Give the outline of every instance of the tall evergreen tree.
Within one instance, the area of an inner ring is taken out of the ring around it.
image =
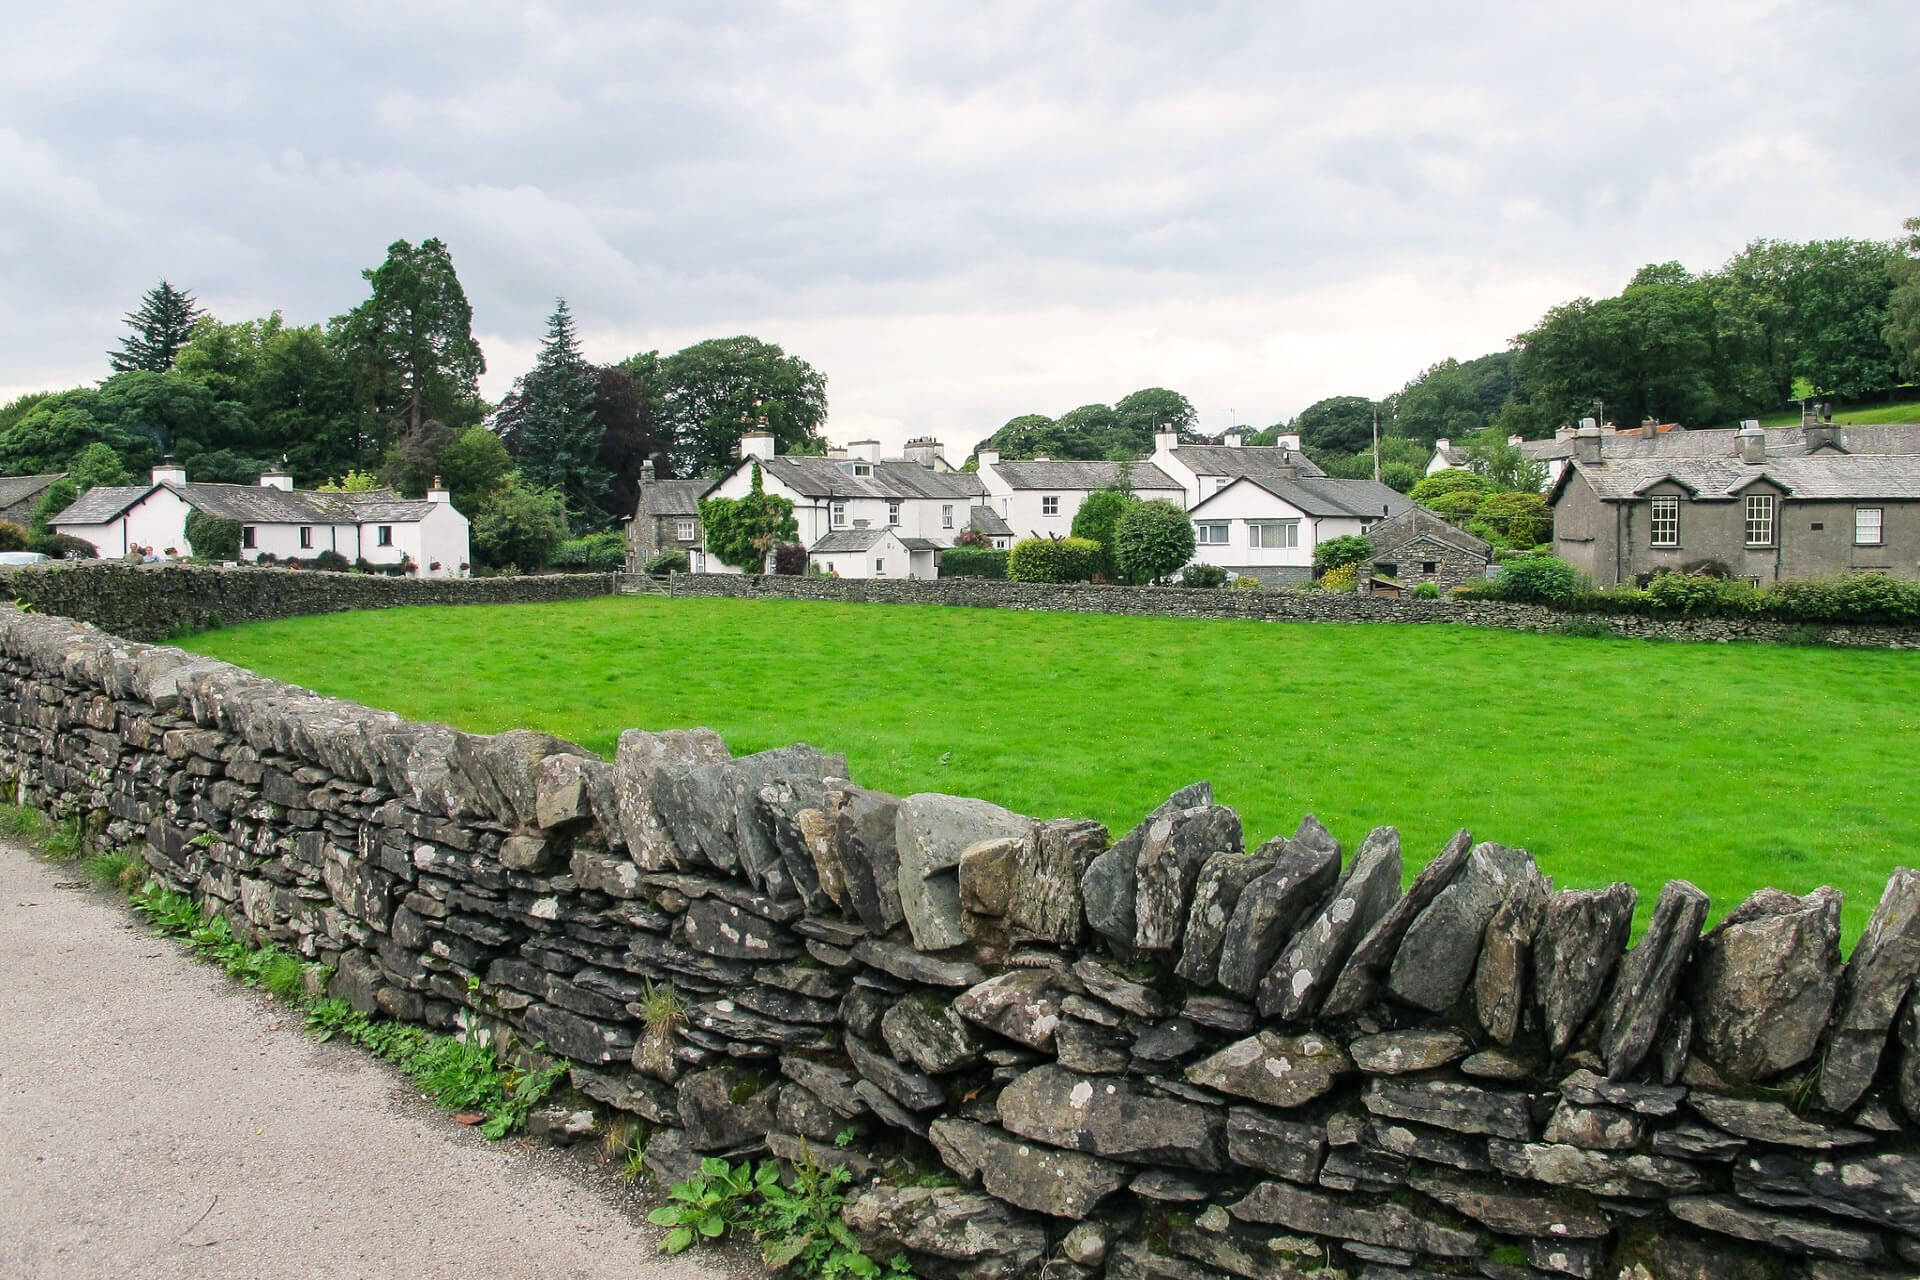
[[[597,422],[593,406],[600,387],[599,376],[582,354],[571,314],[564,299],[558,299],[549,321],[549,331],[532,370],[517,380],[510,403],[501,407],[503,433],[509,432],[521,473],[528,484],[562,492],[570,514],[589,524],[603,523],[606,516],[598,504],[608,489],[609,477],[599,458],[604,430]]]
[[[190,293],[176,289],[165,279],[145,294],[141,306],[123,318],[132,332],[121,341],[119,350],[108,353],[111,366],[116,373],[143,371],[164,373],[173,367],[176,356],[188,340],[196,320],[204,313]]]
[[[474,422],[478,400],[477,376],[486,371],[484,357],[471,332],[472,312],[445,243],[434,237],[416,247],[405,240],[393,242],[382,265],[362,272],[373,288],[371,298],[332,324],[330,335],[347,353],[369,421],[363,444],[367,462],[376,464],[388,444],[434,416],[454,426]]]

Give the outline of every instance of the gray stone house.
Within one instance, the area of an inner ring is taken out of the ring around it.
[[[703,537],[698,502],[710,482],[703,480],[657,480],[654,476],[651,459],[643,462],[636,512],[627,529],[627,558],[629,571],[637,572],[660,551],[678,548],[688,555],[691,571],[703,572]]]
[[[1429,581],[1444,589],[1482,580],[1494,554],[1491,544],[1451,524],[1424,507],[1416,506],[1374,524],[1367,534],[1374,547],[1374,571],[1409,587]]]
[[[1783,457],[1770,451],[1770,432],[1751,424],[1733,436],[1733,456],[1603,456],[1597,431],[1583,427],[1572,457],[1548,494],[1555,516],[1555,552],[1604,586],[1710,561],[1725,565],[1732,575],[1760,583],[1849,572],[1882,572],[1906,579],[1920,579],[1920,456],[1907,453],[1849,453],[1839,428],[1802,427],[1802,441]]]
[[[49,487],[55,482],[64,478],[66,472],[34,475],[0,477],[0,520],[26,527]]]

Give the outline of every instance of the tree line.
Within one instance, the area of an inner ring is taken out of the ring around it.
[[[472,332],[472,310],[445,243],[394,241],[381,264],[363,271],[369,294],[358,306],[322,324],[289,325],[278,310],[260,319],[224,321],[206,312],[191,293],[162,279],[125,318],[126,332],[108,356],[109,375],[93,386],[25,395],[0,408],[0,474],[70,473],[49,500],[65,503],[90,484],[128,482],[171,454],[195,481],[252,484],[268,469],[287,469],[301,488],[391,489],[416,498],[440,475],[472,524],[475,558],[482,565],[538,568],[556,560],[619,559],[620,521],[635,510],[642,463],[651,458],[659,476],[713,474],[732,462],[743,423],[757,422],[774,433],[782,452],[816,451],[827,408],[825,376],[778,346],[747,335],[704,340],[668,355],[648,350],[607,365],[586,360],[566,300],[557,300],[539,356],[498,406],[478,395],[485,357]]]

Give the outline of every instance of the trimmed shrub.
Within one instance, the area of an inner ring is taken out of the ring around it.
[[[1416,584],[1411,590],[1412,599],[1433,600],[1441,598],[1442,593],[1438,583],[1427,581]]]
[[[1472,493],[1476,501],[1467,508],[1477,505],[1478,498],[1492,491],[1494,486],[1484,475],[1464,469],[1450,468],[1422,478],[1407,493],[1411,499],[1438,511],[1437,501],[1456,493]]]
[[[1007,579],[1009,555],[1008,551],[972,546],[956,546],[941,552],[939,560],[939,577],[964,577],[993,580]]]
[[[1572,565],[1554,556],[1528,555],[1509,559],[1503,563],[1499,576],[1490,584],[1494,597],[1517,602],[1565,606],[1575,598],[1580,586],[1579,575]]]
[[[1349,562],[1330,569],[1321,575],[1315,585],[1325,591],[1350,593],[1356,590],[1358,579],[1359,567],[1357,563]]]
[[[92,543],[75,536],[63,534],[50,534],[43,537],[31,538],[26,549],[44,554],[54,559],[98,559],[98,550]]]
[[[1263,583],[1256,577],[1244,574],[1232,580],[1231,588],[1237,590],[1263,590]]]
[[[1222,588],[1226,585],[1228,578],[1227,570],[1223,567],[1198,563],[1189,563],[1181,572],[1180,585],[1184,587],[1214,589]]]
[[[1008,556],[1006,576],[1011,581],[1054,583],[1086,582],[1090,580],[1099,564],[1100,546],[1090,540],[1070,537],[1065,539],[1031,538],[1017,543]]]
[[[20,551],[29,549],[29,533],[26,528],[11,522],[0,521],[0,551]]]
[[[684,550],[673,548],[658,553],[646,561],[643,567],[643,573],[655,576],[662,576],[673,573],[686,573],[690,571],[690,561]]]
[[[808,563],[808,555],[805,547],[797,542],[787,541],[775,544],[772,554],[772,570],[774,574],[785,576],[801,576],[805,574]]]
[[[229,561],[238,559],[241,548],[242,526],[239,521],[210,515],[198,510],[190,510],[186,519],[186,535],[194,556],[207,561]]]
[[[1102,548],[1100,571],[1111,578],[1119,571],[1113,555],[1115,532],[1121,518],[1139,499],[1116,490],[1103,490],[1088,494],[1075,515],[1071,529],[1072,536],[1097,542]]]
[[[1182,507],[1168,500],[1158,499],[1133,503],[1116,524],[1113,549],[1116,567],[1133,583],[1152,583],[1169,577],[1192,559],[1195,547],[1195,535],[1192,521]]]
[[[317,570],[344,573],[352,571],[352,563],[342,554],[337,551],[329,549],[320,551],[312,560],[312,567]]]
[[[1361,535],[1345,535],[1320,542],[1314,549],[1314,568],[1318,573],[1348,565],[1360,565],[1372,560],[1374,548],[1369,539]]]
[[[552,568],[565,572],[616,572],[624,567],[626,559],[625,537],[620,531],[614,530],[563,541],[550,562]]]

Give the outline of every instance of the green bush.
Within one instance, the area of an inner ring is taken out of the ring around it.
[[[647,560],[643,566],[643,572],[649,575],[662,576],[673,573],[686,573],[690,571],[690,561],[684,550],[674,548],[660,552]]]
[[[1412,599],[1432,600],[1441,598],[1442,593],[1438,583],[1427,581],[1416,584],[1411,590]]]
[[[1371,541],[1362,535],[1345,535],[1326,540],[1316,546],[1314,552],[1314,568],[1318,573],[1348,565],[1360,565],[1372,560],[1374,549]]]
[[[625,537],[620,531],[614,530],[563,541],[555,552],[550,563],[552,567],[564,572],[617,572],[624,567],[626,559]]]
[[[1759,593],[1747,583],[1723,578],[1663,572],[1654,576],[1645,587],[1645,595],[1655,609],[1687,616],[1713,616],[1726,617],[1751,615],[1759,610]]]
[[[1509,559],[1503,564],[1499,575],[1491,585],[1493,594],[1498,598],[1517,602],[1564,606],[1574,599],[1580,587],[1578,572],[1565,561],[1550,555],[1529,555]]]
[[[1454,494],[1469,493],[1475,497],[1469,508],[1477,504],[1479,498],[1493,491],[1493,485],[1486,477],[1469,470],[1450,468],[1422,478],[1411,487],[1408,496],[1414,501],[1439,511],[1436,501]]]
[[[27,549],[44,554],[53,559],[98,559],[98,550],[92,543],[75,536],[63,534],[49,534],[30,538]]]
[[[1031,538],[1017,543],[1007,557],[1006,576],[1009,580],[1027,582],[1064,583],[1089,581],[1099,566],[1101,550],[1098,544],[1087,539],[1070,537],[1065,539]]]
[[[193,553],[197,558],[208,561],[238,561],[241,548],[242,526],[239,521],[210,515],[198,510],[190,510],[186,519],[186,536]]]
[[[772,572],[777,575],[786,576],[801,576],[805,574],[809,561],[807,550],[801,543],[790,541],[785,541],[774,544],[772,558]]]
[[[19,551],[29,549],[30,534],[26,528],[12,522],[0,521],[0,551]]]
[[[1192,588],[1215,589],[1224,587],[1228,579],[1228,572],[1224,567],[1199,563],[1190,563],[1181,570],[1180,586]]]
[[[1321,575],[1316,584],[1323,591],[1352,593],[1357,588],[1359,569],[1358,563],[1348,562],[1330,569]]]
[[[1192,522],[1182,507],[1168,500],[1158,499],[1136,503],[1127,508],[1115,527],[1113,552],[1116,567],[1132,583],[1153,583],[1169,577],[1192,559],[1195,547],[1195,535]]]
[[[939,577],[966,577],[995,580],[1004,580],[1008,575],[1009,552],[1002,550],[970,546],[957,546],[941,551],[939,562]]]
[[[1232,589],[1250,591],[1263,589],[1263,583],[1257,577],[1243,574],[1233,580],[1230,585]]]
[[[342,554],[337,551],[329,549],[320,551],[313,559],[312,566],[316,570],[345,573],[352,571],[352,563]]]
[[[1099,571],[1111,578],[1117,574],[1118,566],[1113,554],[1115,534],[1119,521],[1139,499],[1116,490],[1104,490],[1090,493],[1082,503],[1072,522],[1071,536],[1091,540],[1102,547]]]

